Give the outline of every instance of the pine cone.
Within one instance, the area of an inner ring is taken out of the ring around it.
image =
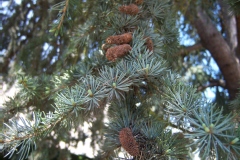
[[[146,40],[145,45],[146,43],[146,45],[149,50],[149,51],[153,51],[153,42],[150,37],[147,37]]]
[[[118,58],[122,57],[128,53],[132,48],[129,44],[125,44],[121,45],[109,48],[106,53],[106,58],[110,61],[114,61]]]
[[[120,6],[119,8],[119,11],[126,14],[133,15],[137,15],[139,13],[139,9],[137,5],[133,4],[131,4],[129,5]]]
[[[119,139],[122,146],[130,155],[135,156],[139,155],[139,149],[138,144],[134,138],[131,130],[129,129],[131,128],[125,127],[127,128],[123,128],[119,133]]]
[[[143,3],[143,0],[135,0],[135,4],[140,5]]]
[[[109,44],[126,44],[131,42],[132,40],[132,34],[130,33],[125,33],[121,35],[119,35],[111,36],[106,39],[106,42]]]

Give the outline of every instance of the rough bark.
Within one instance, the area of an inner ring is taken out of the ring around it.
[[[216,27],[207,15],[202,9],[198,8],[197,11],[197,16],[193,22],[193,24],[197,30],[198,34],[201,39],[202,45],[208,50],[209,50],[212,56],[218,65],[226,82],[226,88],[228,89],[229,97],[231,100],[235,97],[239,87],[240,77],[240,68],[238,60],[235,55],[231,50],[228,44],[224,39],[221,34],[217,29]]]
[[[218,0],[221,8],[220,15],[220,17],[223,23],[224,32],[226,35],[225,34],[225,39],[229,46],[232,52],[233,50],[233,53],[236,49],[237,45],[237,34],[236,21],[235,17],[229,10],[230,6],[227,4],[225,0]],[[240,55],[238,56],[239,58],[240,56]]]
[[[237,28],[236,26],[237,30],[237,43],[238,41],[237,45],[236,52],[240,60],[240,15],[239,15],[237,16],[236,17],[236,24]]]

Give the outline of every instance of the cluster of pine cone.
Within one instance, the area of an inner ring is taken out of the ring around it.
[[[106,40],[106,44],[102,45],[102,49],[106,51],[106,58],[110,61],[115,61],[119,58],[124,56],[133,48],[129,45],[132,41],[133,37],[131,32],[130,32],[119,35],[109,36]],[[121,145],[130,155],[134,156],[138,156],[140,153],[138,144],[134,137],[132,132],[130,128],[127,127],[122,129],[119,132],[119,140],[121,144]],[[143,2],[143,0],[135,0],[135,4],[126,5],[122,6],[119,7],[119,11],[126,14],[132,15],[136,15],[139,13],[139,9],[137,5],[141,5]],[[146,38],[145,39],[147,48],[150,50],[153,50],[153,45],[152,40],[148,37]]]
[[[103,44],[102,48],[105,52],[106,50],[106,57],[109,61],[113,61],[113,62],[129,53],[129,52],[132,48],[130,45],[131,42],[133,37],[131,32],[130,32],[119,35],[109,36],[106,40],[106,44]],[[131,15],[137,15],[139,12],[139,7],[136,5],[141,5],[143,2],[143,0],[135,0],[135,4],[131,3],[133,4],[125,5],[121,6],[118,8],[120,12]],[[151,51],[153,51],[153,43],[150,37],[145,37],[147,38],[144,38],[147,48]],[[113,46],[114,45],[116,46]]]
[[[102,48],[106,53],[106,57],[108,60],[113,62],[129,53],[129,50],[130,52],[132,48],[130,45],[132,41],[133,37],[132,32],[128,32],[120,35],[109,36],[106,40],[106,44],[103,44]],[[121,144],[121,145],[129,154],[133,156],[137,156],[140,154],[139,145],[135,139],[134,137],[131,129],[127,127],[123,128],[119,131],[119,140]],[[121,6],[118,8],[121,13],[132,15],[137,15],[139,12],[139,7],[136,5],[141,5],[143,2],[143,0],[135,0],[134,4],[125,5]],[[153,42],[150,37],[146,37],[144,38],[146,47],[151,51],[153,51]]]
[[[125,33],[121,35],[119,35],[111,36],[106,39],[106,43],[108,44],[104,44],[102,47],[102,49],[106,51],[106,58],[110,61],[114,61],[118,58],[120,58],[126,55],[132,48],[129,44],[132,40],[132,33]],[[118,46],[115,46],[111,47],[112,44],[116,44]]]

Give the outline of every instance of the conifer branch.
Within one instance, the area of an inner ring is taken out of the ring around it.
[[[194,51],[197,51],[203,49],[203,47],[201,43],[197,43],[191,46],[188,46],[182,49],[178,52],[177,52],[175,56],[183,56],[183,57]]]
[[[0,139],[0,142],[3,143],[7,144],[15,141],[19,141],[31,138],[38,137],[42,136],[42,135],[51,129],[55,128],[53,127],[55,126],[64,119],[66,118],[67,114],[65,114],[60,117],[58,117],[54,119],[52,119],[56,121],[49,120],[51,121],[47,120],[51,123],[47,123],[44,125],[42,125],[46,122],[38,120],[37,125],[34,121],[35,125],[33,126],[29,126],[31,122],[23,118],[20,118],[21,122],[25,121],[28,123],[23,123],[23,125],[19,124],[19,122],[15,121],[11,121],[12,126],[9,125],[5,123],[5,126],[10,130],[8,131],[13,131],[13,135],[14,133],[14,132],[18,134],[15,136],[11,137],[7,136],[8,132],[7,130],[1,135],[7,139]],[[25,131],[23,130],[19,130],[21,131],[17,130],[21,128],[14,128],[14,126],[25,127],[32,127],[32,133],[28,133],[23,136],[16,136],[20,134],[24,134]],[[37,113],[34,113],[35,121],[36,119],[36,118],[40,119],[44,119],[44,117],[37,117],[40,116],[42,115],[37,115]],[[70,110],[69,114],[71,112]]]
[[[38,112],[33,114],[33,123],[28,120],[24,118],[19,118],[20,121],[14,120],[10,120],[10,125],[9,125],[5,123],[6,128],[2,134],[1,135],[2,139],[0,139],[0,143],[4,143],[4,150],[10,148],[7,155],[6,156],[10,155],[10,159],[14,152],[21,153],[21,156],[19,160],[21,160],[27,157],[30,153],[30,149],[33,144],[35,150],[36,146],[35,142],[38,138],[46,136],[51,130],[53,130],[56,125],[60,123],[65,119],[73,112],[74,108],[72,108],[72,109],[66,112],[64,112],[60,114],[57,112],[53,113],[49,112],[50,113],[46,115],[43,113]],[[18,146],[23,145],[19,151],[15,150]],[[25,147],[28,146],[28,148]]]
[[[61,2],[57,4],[52,7],[52,10],[57,10],[59,11],[58,16],[60,17],[56,20],[55,24],[52,25],[52,30],[51,28],[50,32],[54,32],[56,36],[59,32],[59,30],[60,32],[63,25],[64,20],[67,15],[69,7],[70,0],[66,0],[63,2]]]
[[[69,3],[69,0],[66,0],[65,2],[65,6],[63,8],[61,12],[62,12],[62,15],[59,23],[57,27],[57,30],[61,30],[60,29],[62,25],[67,12]]]

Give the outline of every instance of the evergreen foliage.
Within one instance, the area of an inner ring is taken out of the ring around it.
[[[240,10],[239,12],[240,8],[240,1],[238,0],[228,0],[227,2],[229,3],[233,12],[238,15],[240,14]]]
[[[51,31],[57,36],[69,34],[70,43],[66,46],[65,56],[83,53],[76,63],[69,67],[58,70],[52,75],[30,76],[19,72],[18,84],[20,89],[17,95],[5,103],[7,113],[23,112],[25,108],[30,114],[25,117],[14,117],[10,120],[10,115],[6,115],[9,120],[3,129],[0,138],[0,143],[4,145],[4,151],[10,159],[16,152],[19,160],[36,155],[35,150],[42,140],[49,138],[53,132],[59,132],[59,138],[62,132],[81,125],[85,122],[89,122],[97,126],[93,132],[99,131],[105,135],[97,139],[101,147],[96,159],[163,159],[190,159],[192,153],[198,148],[201,159],[240,159],[239,130],[234,120],[234,114],[224,114],[222,109],[217,108],[214,104],[207,102],[195,88],[187,83],[171,69],[169,63],[174,61],[173,53],[177,48],[177,32],[172,4],[170,0],[151,0],[140,2],[139,0],[121,1],[102,0],[90,2],[98,7],[85,23],[74,29],[66,27],[64,23],[74,20],[74,10],[80,9],[84,2],[67,0],[53,6],[53,10],[59,11],[58,18],[53,22]],[[106,58],[107,49],[101,48],[102,44],[110,45],[109,49],[121,45],[108,43],[106,39],[112,36],[132,33],[132,41],[123,42],[131,46],[131,50],[111,61]],[[103,118],[107,118],[108,122],[103,125]],[[124,153],[124,157],[119,156],[120,152]],[[173,128],[177,129],[176,133],[172,132]],[[64,66],[64,61],[58,64]]]

